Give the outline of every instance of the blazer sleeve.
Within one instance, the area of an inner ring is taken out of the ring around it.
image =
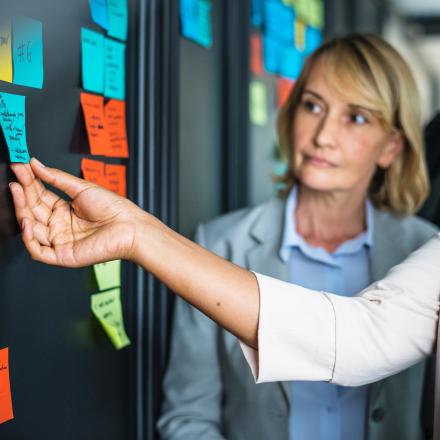
[[[218,326],[203,314],[180,298],[176,298],[171,339],[170,357],[163,383],[164,398],[158,424],[158,428],[161,439],[183,440],[190,439],[220,440],[224,438],[221,432],[221,407],[222,383],[217,348]],[[196,233],[195,240],[201,245],[206,246],[203,226],[199,226]]]
[[[346,386],[357,386],[373,382],[394,374],[420,361],[434,350],[437,333],[440,287],[440,235],[438,234],[400,264],[391,269],[383,279],[371,285],[356,297],[350,298],[314,291],[256,274],[260,291],[260,310],[258,334],[258,350],[254,350],[242,343],[242,349],[257,382],[289,380],[308,380],[327,381]]]

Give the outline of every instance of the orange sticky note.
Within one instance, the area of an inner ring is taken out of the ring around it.
[[[104,187],[106,187],[105,166],[104,162],[100,161],[83,158],[81,161],[81,169],[84,179],[88,181]]]
[[[262,51],[261,36],[257,34],[253,34],[251,37],[251,70],[254,75],[262,75],[263,73]]]
[[[284,105],[288,98],[294,84],[294,83],[295,82],[285,78],[277,78],[277,103],[278,107],[282,107]]]
[[[109,145],[109,137],[106,129],[104,109],[104,99],[103,97],[82,92],[80,99],[84,115],[90,147],[91,155],[105,155]]]
[[[125,101],[111,99],[105,106],[105,115],[106,127],[109,138],[109,146],[106,151],[105,155],[111,157],[117,157],[128,158],[129,154],[128,151],[128,147],[126,125],[126,110]]]
[[[107,164],[105,168],[107,188],[108,189],[124,197],[127,195],[126,188],[126,165],[119,165]]]
[[[12,406],[11,391],[10,386],[9,369],[8,348],[0,349],[0,423],[5,422],[14,418]]]

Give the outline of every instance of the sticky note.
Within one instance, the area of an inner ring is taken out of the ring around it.
[[[261,36],[257,34],[253,34],[251,37],[251,70],[254,75],[263,75],[262,49]]]
[[[292,5],[296,12],[298,16],[302,21],[308,25],[321,29],[324,24],[324,5],[322,0],[291,0]]]
[[[126,102],[112,99],[107,102],[105,106],[105,118],[109,139],[109,146],[105,155],[111,157],[117,157],[126,158],[129,156],[128,147],[126,125],[126,110],[125,103]]]
[[[275,39],[279,44],[288,45],[294,45],[294,30],[295,14],[293,9],[278,1],[266,1],[264,4],[264,12],[265,34],[270,37]]]
[[[121,260],[115,260],[111,261],[93,265],[93,267],[99,290],[107,290],[111,288],[120,287],[121,285]]]
[[[127,37],[128,21],[127,0],[107,0],[108,4],[108,35],[125,41]]]
[[[0,424],[5,422],[14,418],[13,411],[11,393],[10,383],[9,362],[9,352],[8,348],[0,349]]]
[[[107,0],[89,0],[89,4],[92,17],[93,21],[103,28],[107,30],[109,25],[108,23],[108,19]]]
[[[264,56],[264,67],[267,72],[275,74],[279,73],[280,55],[280,46],[276,40],[266,35],[263,39],[263,44],[264,48],[263,52]]]
[[[81,169],[84,179],[90,182],[94,183],[103,187],[106,187],[105,168],[105,163],[101,161],[94,160],[83,158],[81,161]]]
[[[212,4],[211,0],[180,0],[180,14],[182,26],[182,34],[184,37],[194,41],[204,47],[208,48],[212,47],[213,40],[212,39],[212,20],[211,16]]]
[[[299,76],[303,65],[303,53],[299,51],[294,47],[289,47],[285,46],[287,47],[282,47],[281,51],[280,64],[280,68],[279,72],[282,77],[288,78],[292,80],[296,80]]]
[[[81,40],[82,76],[83,88],[90,91],[103,94],[104,90],[104,37],[103,35],[85,28],[81,28]]]
[[[0,25],[0,81],[13,82],[12,57],[12,32],[10,23],[5,23]]]
[[[109,144],[108,134],[105,126],[104,103],[104,97],[81,92],[80,98],[86,125],[90,147],[91,154],[96,155],[104,155]]]
[[[105,56],[104,60],[105,68],[105,84],[104,95],[109,98],[113,98],[121,100],[124,100],[125,96],[125,44],[119,42],[108,38],[106,38],[104,44],[104,50]]]
[[[267,112],[267,91],[266,87],[262,81],[254,80],[250,82],[250,119],[253,124],[258,125],[265,125],[268,119]]]
[[[24,17],[19,17],[13,21],[13,80],[14,84],[37,88],[42,88],[43,84],[44,71],[43,64],[43,43],[42,22]]]
[[[316,28],[308,26],[306,27],[305,38],[305,54],[307,55],[311,53],[317,49],[321,44],[323,37],[321,31],[317,28]]]
[[[105,169],[106,177],[106,184],[107,189],[116,193],[123,197],[127,197],[126,184],[126,165],[121,165],[107,164]]]
[[[305,49],[306,45],[306,27],[304,23],[300,20],[296,19],[295,22],[295,46],[297,50],[302,51]]]
[[[26,135],[25,96],[11,94],[0,92],[0,123],[8,148],[11,162],[29,163],[30,159],[27,146]]]
[[[261,27],[263,23],[263,1],[265,0],[252,0],[251,8],[251,20],[252,26],[256,27],[257,28]]]
[[[130,344],[130,341],[125,331],[120,294],[120,288],[116,288],[109,291],[91,295],[91,307],[92,311],[103,327],[116,349],[120,349]]]
[[[277,86],[277,105],[279,108],[283,106],[287,100],[294,84],[294,82],[286,78],[284,78],[278,77],[276,81]]]

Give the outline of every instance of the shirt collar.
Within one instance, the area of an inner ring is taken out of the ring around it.
[[[286,199],[284,211],[284,222],[282,239],[279,254],[281,258],[284,262],[288,262],[291,248],[297,246],[303,253],[316,252],[325,255],[329,253],[323,249],[314,247],[305,242],[303,238],[297,233],[295,217],[294,213],[297,205],[298,190],[298,186],[294,186]],[[358,252],[363,246],[371,247],[373,242],[373,235],[374,209],[371,202],[367,196],[365,203],[366,215],[366,230],[362,232],[354,238],[346,241],[337,248],[332,255],[352,254]]]

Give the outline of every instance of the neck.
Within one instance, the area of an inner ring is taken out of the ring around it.
[[[297,232],[309,243],[315,246],[323,247],[330,252],[334,251],[343,242],[355,237],[366,229],[365,192],[325,192],[312,190],[300,185],[298,193],[298,200],[295,215]]]

